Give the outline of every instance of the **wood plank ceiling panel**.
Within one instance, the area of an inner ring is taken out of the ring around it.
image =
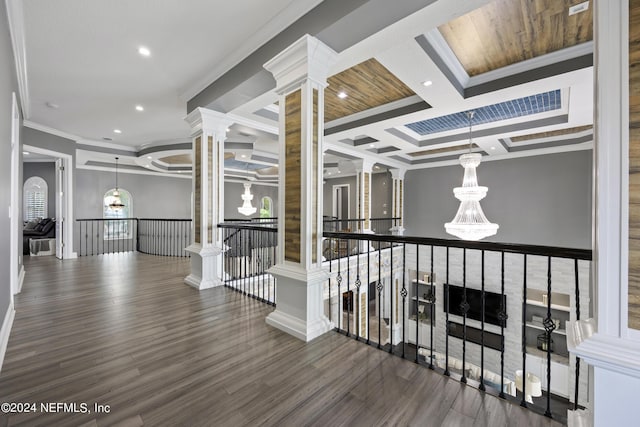
[[[469,148],[469,144],[458,145],[449,147],[441,148],[430,149],[413,152],[408,154],[413,157],[417,157],[421,156],[446,153],[451,152],[463,150]],[[477,148],[477,144],[473,144],[473,149]]]
[[[180,154],[176,155],[168,156],[158,159],[163,162],[171,165],[178,164],[191,164],[192,162],[191,154]]]
[[[329,86],[325,90],[325,122],[329,122],[339,118],[363,111],[415,95],[413,91],[375,59],[372,58],[330,77],[328,81]],[[347,93],[347,97],[342,99],[337,96],[341,92]]]
[[[438,27],[439,30],[469,76],[473,76],[589,41],[593,39],[593,1],[587,11],[569,16],[568,8],[584,0],[496,0],[484,6]]]
[[[512,142],[519,142],[556,136],[567,135],[582,132],[593,128],[593,125],[585,125],[587,126],[582,126],[552,131],[514,137],[510,138]]]

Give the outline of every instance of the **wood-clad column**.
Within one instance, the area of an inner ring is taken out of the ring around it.
[[[365,233],[372,233],[371,228],[371,217],[372,195],[371,180],[373,162],[365,159],[353,160],[356,171],[356,199],[357,203],[356,210],[356,217],[361,220],[358,224],[358,232]]]
[[[403,235],[405,229],[404,226],[404,178],[406,170],[404,169],[391,169],[392,179],[392,218],[399,218],[392,226],[391,231],[393,235]]]
[[[640,104],[638,70],[640,54],[640,0],[594,1],[595,43],[595,105],[594,126],[596,139],[594,149],[595,203],[594,238],[594,278],[595,328],[584,321],[574,322],[567,329],[567,341],[570,352],[578,356],[594,368],[589,383],[593,390],[592,426],[638,425],[637,392],[640,387],[640,312],[638,308],[640,265],[640,177],[640,157],[638,149],[638,108]]]
[[[200,290],[209,288],[223,284],[222,254],[223,250],[222,235],[216,225],[224,220],[224,143],[227,127],[233,123],[223,114],[198,107],[187,116],[186,120],[191,127],[193,167],[192,189],[193,193],[192,220],[192,243],[185,249],[191,253],[191,274],[185,278],[185,283]]]
[[[267,323],[308,342],[331,329],[331,324],[324,314],[323,299],[323,285],[328,276],[322,268],[321,240],[322,232],[322,143],[324,131],[324,89],[329,66],[335,61],[336,53],[318,40],[308,35],[303,37],[263,66],[276,78],[280,109],[279,136],[280,149],[278,241],[277,264],[269,271],[276,279],[276,310],[267,317]]]

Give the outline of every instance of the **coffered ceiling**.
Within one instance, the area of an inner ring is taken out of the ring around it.
[[[98,2],[63,0],[54,3],[24,0],[24,30],[31,112],[26,125],[66,135],[81,144],[78,167],[91,167],[91,161],[105,163],[119,151],[122,163],[157,173],[184,173],[189,167],[189,130],[183,119],[190,108],[205,107],[225,113],[233,122],[225,144],[227,176],[243,179],[248,176],[273,182],[278,161],[279,108],[274,79],[261,66],[306,32],[338,51],[338,62],[331,67],[325,94],[325,173],[351,173],[353,160],[368,158],[381,169],[438,167],[457,163],[457,157],[469,148],[467,111],[475,111],[472,130],[473,148],[490,160],[563,151],[591,149],[593,137],[593,56],[592,5],[572,16],[568,8],[583,3],[575,0],[469,0],[461,3],[442,0],[413,0],[405,2],[324,0],[258,2],[251,0],[226,5],[200,0],[178,2],[128,1]],[[143,58],[136,50],[145,44],[152,54]]]

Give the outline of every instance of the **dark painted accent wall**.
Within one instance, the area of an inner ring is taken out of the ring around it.
[[[120,171],[118,175],[118,187],[130,192],[133,199],[133,209],[132,216],[140,218],[191,218],[191,180],[187,179],[137,174],[124,173]],[[94,170],[76,169],[76,200],[80,202],[76,204],[76,218],[102,218],[103,212],[102,207],[104,194],[115,186],[115,172],[100,171]]]
[[[225,182],[224,197],[224,219],[234,219],[259,218],[260,201],[262,197],[269,196],[273,201],[273,212],[272,216],[278,217],[278,188],[274,186],[257,185],[256,183],[252,183],[251,192],[254,197],[252,201],[252,205],[257,208],[256,214],[246,217],[238,212],[237,208],[242,206],[241,194],[245,192],[243,184],[235,182]]]
[[[342,185],[348,184],[349,186],[350,211],[349,218],[356,218],[357,203],[356,202],[356,175],[340,178],[325,179],[323,187],[323,216],[333,216],[333,186]],[[376,188],[372,186],[372,188]]]
[[[55,185],[56,184],[55,177],[55,162],[23,162],[23,184],[31,177],[38,176],[46,181],[48,188],[48,217],[55,217],[56,208]],[[24,219],[24,211],[22,217]]]
[[[479,185],[489,187],[488,196],[480,202],[488,219],[500,225],[497,235],[484,240],[489,241],[591,249],[592,189],[592,150],[587,150],[480,163],[477,170]],[[405,210],[406,214],[405,235],[445,238],[455,238],[445,232],[444,223],[452,221],[460,204],[453,194],[453,188],[462,185],[463,168],[457,165],[443,167],[408,171],[406,175]]]
[[[0,200],[11,201],[11,148],[10,144],[11,138],[12,96],[13,91],[18,98],[18,87],[12,50],[5,4],[0,5],[0,142]],[[0,328],[2,328],[11,300],[10,281],[10,260],[11,248],[10,236],[11,230],[10,219],[6,213],[9,202],[3,206],[4,212],[0,217]]]

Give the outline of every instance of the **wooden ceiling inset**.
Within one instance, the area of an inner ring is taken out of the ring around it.
[[[179,154],[177,155],[172,155],[157,159],[169,165],[184,164],[191,164],[192,162],[191,154]]]
[[[537,133],[533,134],[514,137],[510,137],[511,141],[515,143],[530,140],[546,138],[556,136],[567,135],[582,132],[593,128],[592,124],[584,126],[577,127],[558,130],[546,132]]]
[[[328,79],[329,86],[325,89],[325,123],[330,121],[415,95],[413,91],[375,59],[372,58],[333,76]],[[343,91],[349,96],[343,99],[339,98],[337,94]]]
[[[425,156],[426,155],[440,154],[450,152],[458,151],[469,148],[469,144],[458,145],[449,147],[423,150],[415,152],[409,153],[408,154],[413,157]],[[473,149],[477,148],[477,144],[473,144]]]
[[[589,41],[593,39],[593,1],[591,1],[588,10],[571,16],[568,15],[568,8],[584,0],[496,0],[480,8],[440,26],[439,30],[469,76],[474,76],[509,65]]]

